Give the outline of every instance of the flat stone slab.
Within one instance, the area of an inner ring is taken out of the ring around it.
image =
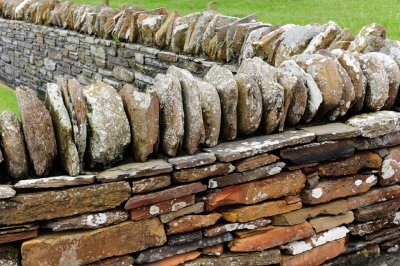
[[[118,206],[129,198],[131,189],[128,182],[116,182],[107,184],[100,184],[57,190],[32,193],[18,194],[12,199],[0,201],[0,224],[20,224],[34,221],[47,220],[91,212],[101,211],[114,208]]]
[[[44,178],[34,179],[22,180],[16,183],[14,187],[19,189],[32,188],[40,189],[41,188],[56,188],[70,186],[75,186],[91,184],[95,181],[95,175],[81,175],[79,176],[60,176]]]
[[[318,142],[326,141],[331,140],[335,140],[353,138],[359,136],[361,133],[359,129],[342,123],[330,123],[328,124],[315,126],[300,128],[302,129],[310,132],[315,134]]]
[[[199,182],[197,183],[193,183],[186,185],[179,186],[152,193],[143,195],[139,195],[131,197],[126,204],[125,207],[126,210],[132,209],[148,205],[177,198],[194,194],[206,190],[207,186],[203,185],[203,184]]]
[[[259,265],[272,265],[279,264],[281,259],[280,252],[277,248],[264,251],[260,252],[244,253],[239,253],[223,254],[217,257],[201,257],[192,261],[185,263],[185,266],[199,266],[208,265],[219,266],[234,265],[238,266]]]
[[[211,152],[216,156],[219,161],[228,162],[245,158],[268,152],[274,150],[293,145],[309,143],[315,138],[315,134],[304,130],[297,130],[293,131],[286,131],[282,133],[264,136],[259,136],[242,140],[223,143],[212,148],[205,149],[206,151]]]
[[[150,177],[140,180],[136,181],[132,181],[132,193],[134,194],[151,192],[162,188],[168,187],[171,183],[171,177],[168,175],[162,175],[160,176]]]
[[[225,187],[228,186],[243,183],[260,179],[280,173],[286,164],[283,162],[278,162],[269,165],[245,172],[231,174],[210,179],[209,182],[208,187],[211,188]]]
[[[11,185],[0,185],[0,199],[5,199],[14,197],[16,194],[16,192]]]
[[[206,229],[204,231],[204,235],[205,237],[209,237],[219,235],[223,233],[235,231],[240,230],[253,230],[267,225],[271,223],[271,220],[262,218],[260,219],[244,223],[230,223],[221,225],[217,225]]]
[[[157,218],[153,218],[137,222],[128,221],[115,225],[103,228],[87,231],[83,231],[53,234],[44,235],[34,239],[24,242],[21,249],[23,265],[32,266],[36,265],[40,261],[44,265],[81,265],[97,261],[104,258],[132,253],[144,250],[151,247],[162,245],[166,242],[166,238],[163,227]],[[65,253],[67,249],[69,252],[67,257]]]
[[[128,219],[129,217],[128,213],[124,211],[116,210],[110,210],[112,211],[107,211],[95,213],[84,214],[72,217],[68,217],[54,220],[41,225],[41,227],[45,228],[49,228],[55,231],[62,231],[74,229],[94,229],[120,223]]]
[[[191,168],[210,164],[214,163],[216,161],[216,157],[211,153],[199,153],[197,154],[191,155],[172,158],[168,159],[168,162],[173,165],[176,170]]]
[[[102,172],[97,175],[96,179],[101,182],[111,182],[131,178],[135,178],[151,176],[172,172],[172,165],[166,161],[162,159],[155,159],[157,160],[152,160],[145,162],[136,162],[123,165],[112,168]]]
[[[0,244],[8,243],[33,238],[38,236],[38,229],[33,229],[35,230],[21,232],[5,234],[0,235]]]
[[[183,234],[172,236],[168,237],[168,245],[177,245],[186,243],[202,239],[203,237],[202,231],[200,230],[196,231],[195,231]]]
[[[288,160],[292,163],[298,165],[303,165],[316,162],[329,160],[351,155],[355,152],[354,141],[348,140],[343,140],[341,141],[327,141],[315,143],[306,144],[301,146],[280,150],[280,157],[284,159]]]
[[[232,236],[229,232],[221,235],[213,237],[201,239],[202,240],[195,241],[185,244],[174,246],[165,246],[158,248],[148,250],[141,252],[137,258],[136,262],[141,264],[144,263],[148,263],[160,260],[168,257],[193,251],[202,248],[216,245],[217,244],[230,241],[234,238]]]
[[[159,217],[162,223],[168,223],[176,218],[191,214],[199,214],[204,212],[204,202],[199,202],[195,204],[170,213],[164,214]]]
[[[348,125],[359,129],[361,133],[361,136],[368,138],[373,138],[400,131],[400,113],[393,111],[379,111],[379,112],[357,115],[349,119],[346,123]]]

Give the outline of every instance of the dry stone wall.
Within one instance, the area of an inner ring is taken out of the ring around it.
[[[302,26],[291,25],[277,26],[256,22],[253,16],[240,19],[223,16],[211,11],[181,17],[175,12],[167,13],[165,9],[147,10],[136,7],[109,8],[75,5],[70,2],[0,0],[1,14],[7,19],[0,19],[1,77],[10,83],[20,85],[16,91],[21,117],[20,121],[10,112],[0,113],[0,265],[11,265],[234,265],[354,265],[385,251],[396,251],[400,243],[400,114],[397,110],[400,79],[399,42],[386,39],[384,28],[377,24],[367,25],[355,37],[334,23]],[[36,90],[40,88],[44,101],[39,100]],[[126,42],[109,40],[113,36]]]

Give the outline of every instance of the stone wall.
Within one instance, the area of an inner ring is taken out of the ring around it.
[[[77,79],[81,84],[86,85],[97,80],[101,80],[117,88],[126,83],[131,83],[141,88],[151,85],[156,74],[165,72],[168,67],[172,65],[187,69],[196,75],[203,76],[214,63],[209,61],[196,59],[192,57],[138,44],[131,44],[102,39],[78,33],[73,31],[32,24],[20,21],[9,20],[0,18],[0,79],[11,87],[26,86],[39,91],[43,96],[45,89],[45,84],[49,82],[55,82],[58,76],[68,75]]]

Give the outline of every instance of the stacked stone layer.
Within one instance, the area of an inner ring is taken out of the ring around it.
[[[23,265],[134,265],[211,265],[287,265],[360,263],[385,251],[396,251],[400,241],[399,221],[400,213],[400,157],[400,139],[392,137],[388,143],[388,136],[399,134],[398,123],[399,114],[395,112],[382,111],[353,117],[346,122],[305,127],[276,134],[223,143],[199,153],[166,159],[151,159],[147,162],[123,164],[105,171],[77,176],[59,176],[22,180],[10,185],[0,185],[0,255],[0,263],[16,266],[21,256]],[[380,119],[385,113],[386,119]]]
[[[0,264],[22,265],[231,265],[309,265],[359,263],[384,251],[396,251],[400,242],[400,147],[400,113],[396,112],[400,79],[399,42],[386,39],[384,28],[377,24],[368,25],[356,36],[332,22],[325,25],[279,26],[256,22],[253,15],[242,19],[224,16],[211,11],[183,16],[163,9],[147,10],[137,7],[107,8],[52,1],[6,1],[0,1],[0,26],[1,78],[10,83],[38,88],[45,83],[43,103],[34,91],[26,87],[16,89],[22,122],[9,112],[0,113]],[[211,62],[195,57],[207,57]]]

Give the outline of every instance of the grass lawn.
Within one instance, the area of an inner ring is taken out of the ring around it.
[[[13,112],[18,115],[19,115],[17,103],[15,93],[13,90],[6,86],[0,83],[0,112],[5,110],[9,110]]]
[[[361,27],[372,22],[376,22],[382,24],[386,27],[389,38],[396,39],[400,39],[400,5],[398,0],[386,0],[382,1],[368,0],[265,0],[214,0],[217,3],[217,10],[222,14],[242,17],[252,13],[256,14],[260,21],[276,24],[284,24],[288,23],[301,24],[307,24],[311,22],[322,23],[332,20],[339,24],[342,28],[347,27],[355,34],[359,31]],[[182,15],[197,11],[205,11],[207,3],[213,0],[110,0],[111,7],[118,7],[123,4],[144,6],[148,8],[165,7],[169,10],[175,9]],[[93,5],[102,3],[102,0],[74,0],[75,3],[84,3]]]

